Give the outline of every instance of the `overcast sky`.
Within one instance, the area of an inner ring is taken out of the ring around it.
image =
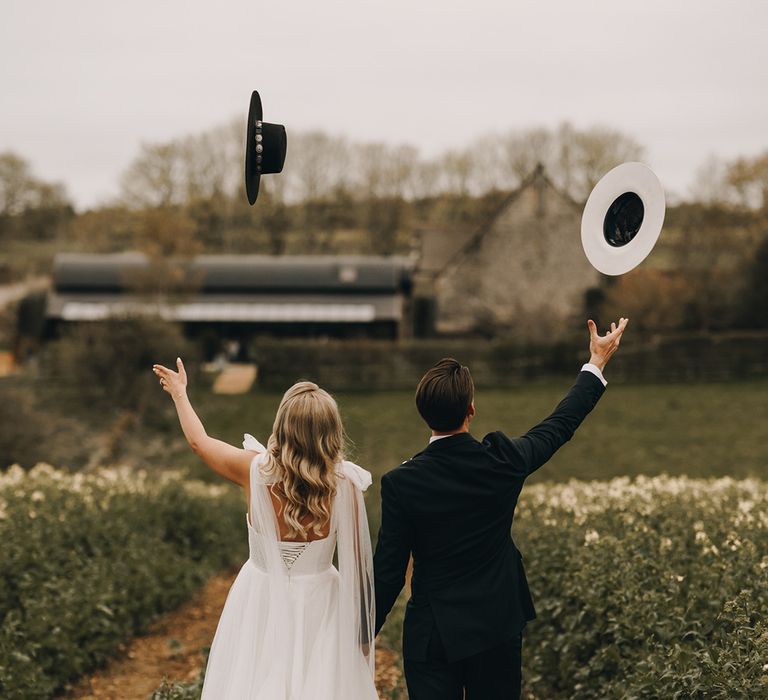
[[[608,125],[632,135],[647,148],[647,159],[670,193],[686,194],[697,168],[713,153],[726,158],[768,150],[768,3],[763,0],[532,0],[428,0],[224,1],[203,3],[195,0],[2,0],[0,7],[0,151],[11,149],[30,161],[39,178],[63,181],[79,207],[96,205],[119,193],[119,177],[143,141],[161,141],[214,127],[246,112],[251,89],[260,90],[267,120],[285,124],[291,130],[320,129],[355,139],[412,143],[427,157],[489,132],[571,121],[575,126]]]

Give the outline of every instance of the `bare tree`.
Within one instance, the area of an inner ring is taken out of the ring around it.
[[[290,159],[287,157],[282,177],[288,179],[289,185],[288,198],[297,201],[318,201],[339,187],[346,187],[350,174],[350,156],[347,140],[342,137],[333,137],[319,131],[291,134],[289,146]]]
[[[739,158],[728,165],[726,176],[726,180],[733,189],[738,199],[739,203],[748,208],[764,209],[768,211],[768,150],[762,154],[752,158]]]
[[[67,232],[74,212],[63,184],[43,181],[34,176],[27,161],[12,152],[0,153],[0,234],[18,236],[35,240],[53,239]]]
[[[690,190],[693,200],[708,206],[715,206],[724,204],[728,201],[730,194],[727,180],[726,165],[723,160],[714,155],[710,155],[696,171]]]
[[[369,200],[384,196],[387,182],[387,176],[388,146],[383,143],[365,143],[354,146],[352,150],[354,158],[354,175],[357,185],[356,189],[359,197],[364,200]]]
[[[19,214],[26,207],[28,192],[32,178],[28,163],[19,156],[11,152],[0,153],[0,214],[7,216]]]
[[[168,207],[186,202],[184,151],[179,140],[166,143],[142,144],[139,155],[134,159],[122,176],[122,188],[123,198],[128,205],[139,208],[148,207]]]
[[[400,198],[412,198],[416,189],[416,171],[419,160],[419,153],[416,147],[408,145],[400,145],[390,148],[388,154],[386,192],[388,196]]]
[[[598,127],[585,130],[574,129],[570,124],[564,123],[555,131],[541,127],[511,131],[502,135],[490,135],[477,140],[461,160],[446,158],[441,161],[441,168],[447,180],[447,189],[454,190],[458,181],[460,192],[463,181],[471,184],[463,190],[480,194],[495,189],[514,189],[541,164],[560,187],[577,200],[584,200],[598,180],[610,169],[619,163],[640,158],[644,150],[633,139],[617,131]]]
[[[101,207],[80,213],[74,220],[72,224],[72,240],[76,241],[79,249],[95,253],[104,253],[127,249],[135,245],[134,232],[138,221],[141,217],[141,212],[132,211],[123,206],[115,205]]]
[[[415,198],[426,198],[433,197],[439,194],[440,190],[441,170],[439,161],[434,160],[416,162],[414,170],[413,192]]]
[[[602,127],[594,127],[581,131],[575,129],[569,124],[565,123],[559,128],[555,138],[557,156],[549,169],[550,173],[566,192],[578,201],[585,201],[594,186],[607,171],[624,162],[642,159],[644,152],[643,147],[630,137],[618,131]]]
[[[126,272],[126,283],[139,295],[150,301],[161,303],[171,300],[179,300],[190,295],[199,285],[202,279],[191,274],[188,264],[196,255],[202,252],[202,247],[196,236],[196,228],[193,221],[181,210],[167,208],[157,208],[144,211],[134,231],[133,247],[147,255],[149,267]]]
[[[513,189],[517,184],[517,178],[510,178],[505,167],[503,143],[505,137],[498,134],[494,133],[479,137],[469,147],[474,162],[473,171],[473,186],[480,193],[496,190],[506,190]]]
[[[226,153],[223,144],[217,143],[215,139],[216,133],[212,132],[185,139],[180,145],[181,157],[183,168],[183,177],[186,201],[207,200],[221,197],[226,193],[230,164],[226,158]]]
[[[501,177],[509,186],[516,187],[527,177],[532,173],[539,163],[551,170],[555,146],[555,138],[551,131],[543,128],[535,128],[524,131],[515,131],[508,134],[499,144],[501,151]]]
[[[446,152],[439,161],[444,189],[445,191],[462,196],[468,196],[472,190],[473,176],[476,171],[476,164],[470,149],[465,150],[454,150]]]
[[[33,175],[28,162],[13,152],[0,153],[0,216],[15,216],[32,209],[51,209],[62,208],[70,206],[64,185],[60,183],[48,182],[38,179]]]

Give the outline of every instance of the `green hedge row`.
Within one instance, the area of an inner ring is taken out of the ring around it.
[[[0,697],[10,700],[48,698],[72,680],[107,660],[128,636],[144,632],[155,616],[178,605],[213,572],[247,557],[242,498],[229,486],[213,486],[186,480],[182,472],[145,473],[123,468],[73,475],[41,463],[26,473],[15,464],[0,480]]]
[[[768,481],[730,479],[700,480],[664,477],[618,478],[607,482],[573,482],[558,485],[540,484],[524,489],[514,528],[535,598],[538,616],[526,630],[524,646],[525,677],[537,697],[552,699],[613,699],[702,698],[727,700],[768,698]]]

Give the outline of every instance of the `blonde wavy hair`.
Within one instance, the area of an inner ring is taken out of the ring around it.
[[[345,436],[337,403],[332,396],[313,382],[303,381],[295,384],[286,391],[279,405],[267,447],[267,456],[261,470],[266,476],[275,476],[282,503],[280,514],[289,530],[287,537],[292,538],[300,537],[306,539],[311,531],[321,537],[331,517],[331,505],[337,489],[335,465],[343,456]],[[309,516],[309,524],[301,523]]]

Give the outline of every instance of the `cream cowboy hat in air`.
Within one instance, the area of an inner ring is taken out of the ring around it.
[[[589,196],[582,215],[581,238],[584,251],[590,263],[600,272],[607,275],[621,275],[639,265],[652,250],[660,234],[665,214],[665,195],[659,179],[650,168],[640,162],[629,162],[617,166],[604,175],[594,188]]]

